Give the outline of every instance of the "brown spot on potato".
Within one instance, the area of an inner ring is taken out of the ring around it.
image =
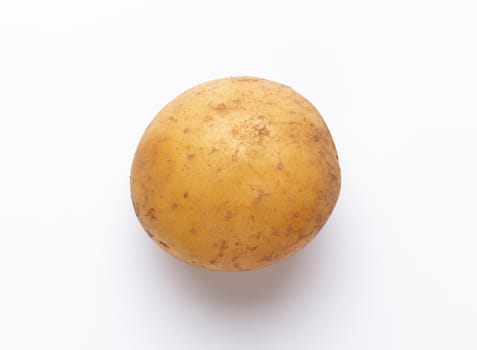
[[[303,106],[303,101],[297,98],[294,98],[293,100],[297,105],[302,106]]]
[[[154,208],[150,208],[146,214],[146,217],[148,217],[152,219],[152,220],[156,220],[157,218],[155,214],[156,214],[156,209]]]
[[[187,134],[190,130],[189,128],[185,128],[184,127],[183,132]]]
[[[145,228],[145,232],[147,233],[149,237],[153,238],[154,236],[149,230]]]
[[[238,269],[240,269],[241,265],[238,263],[234,263],[234,265],[233,266]]]
[[[267,127],[265,126],[264,126],[259,129],[258,130],[259,135],[262,136],[266,136],[270,135],[270,133]]]
[[[303,239],[304,238],[308,237],[309,235],[313,233],[313,231],[311,230],[305,230],[307,231],[303,231],[299,233],[299,237]]]
[[[194,235],[198,232],[197,231],[195,228],[191,228],[189,231],[190,234]]]
[[[167,137],[159,139],[155,142],[157,143],[161,143],[166,141],[170,139],[170,137]]]
[[[189,161],[195,158],[196,155],[194,154],[187,154],[187,158]]]
[[[160,245],[161,246],[166,249],[170,248],[169,247],[167,244],[160,240],[158,242]]]
[[[231,261],[237,261],[235,260],[239,259],[240,256],[236,255],[238,256],[233,256],[231,259]]]
[[[176,209],[178,206],[178,204],[174,202],[174,203],[171,204],[171,208],[174,209]]]
[[[139,208],[138,203],[134,201],[133,204],[134,209],[136,217],[139,217]]]
[[[206,115],[203,119],[204,122],[212,122],[214,119],[215,118],[211,115]]]
[[[231,211],[227,210],[224,217],[227,221],[231,219],[232,215]]]
[[[240,82],[254,82],[258,80],[258,78],[250,77],[237,77],[233,79]]]
[[[215,147],[213,147],[209,153],[210,154],[212,154],[218,151],[219,150]]]
[[[252,215],[250,215],[249,218],[250,221],[255,222],[255,217]]]
[[[294,244],[298,244],[299,243],[309,235],[309,233],[304,234],[300,233],[296,239],[295,238]]]
[[[221,240],[219,248],[219,252],[218,255],[219,257],[223,257],[224,251],[225,250],[228,248],[228,245],[226,241],[225,240]]]
[[[299,212],[294,212],[293,215],[294,218],[298,218],[300,216]]]
[[[276,169],[281,170],[285,169],[284,168],[284,166],[281,161],[276,165]]]
[[[218,262],[214,259],[213,259],[208,262],[213,265],[214,265]]]
[[[257,263],[266,262],[271,261],[273,258],[273,254],[269,254],[267,255],[262,258],[258,260],[257,259]]]
[[[252,251],[254,251],[259,247],[255,245],[256,246],[248,247],[247,250]]]
[[[188,192],[186,192],[183,194],[183,198],[188,198]]]
[[[219,103],[219,104],[213,107],[213,109],[217,110],[218,111],[223,111],[227,109],[227,106],[223,103]]]
[[[254,203],[257,204],[261,203],[264,197],[269,195],[271,194],[267,193],[262,189],[259,188],[254,190],[258,193],[257,194],[255,198]]]

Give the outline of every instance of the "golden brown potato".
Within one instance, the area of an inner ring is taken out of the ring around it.
[[[278,261],[296,252],[310,241],[325,223],[335,205],[340,189],[340,172],[336,150],[331,136],[324,121],[313,105],[289,87],[267,80],[249,77],[233,77],[208,82],[194,87],[174,99],[156,116],[143,135],[134,158],[131,175],[131,193],[135,212],[146,232],[170,254],[190,264],[214,270],[239,271],[261,268]]]

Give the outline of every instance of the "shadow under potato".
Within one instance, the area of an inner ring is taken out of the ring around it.
[[[201,304],[208,304],[212,309],[227,310],[240,313],[250,311],[256,312],[265,311],[280,307],[284,303],[294,303],[293,299],[307,294],[309,283],[314,283],[319,276],[319,266],[316,266],[317,256],[324,247],[317,247],[313,242],[296,254],[280,262],[268,267],[257,270],[240,272],[220,272],[207,270],[188,265],[169,256],[164,256],[164,252],[157,250],[158,265],[162,282],[173,283],[183,297],[199,300]],[[156,274],[155,279],[158,284],[160,279]]]
[[[206,299],[211,299],[216,303],[247,305],[258,303],[262,303],[271,299],[278,298],[288,289],[294,274],[299,272],[299,266],[300,259],[295,259],[291,258],[286,261],[258,270],[242,272],[222,272],[212,271],[186,266],[178,271],[181,276],[181,282]]]

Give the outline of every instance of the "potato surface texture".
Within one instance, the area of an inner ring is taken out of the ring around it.
[[[233,77],[203,83],[186,91],[164,107],[147,128],[139,144],[133,161],[131,175],[131,195],[136,214],[141,224],[154,241],[176,258],[193,265],[213,270],[228,271],[243,271],[265,267],[295,253],[315,237],[330,215],[338,198],[341,180],[337,154],[332,138],[324,121],[313,105],[289,87],[267,80],[249,77]]]

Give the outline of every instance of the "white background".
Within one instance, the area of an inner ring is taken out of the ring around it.
[[[6,349],[448,349],[477,349],[477,184],[477,9],[475,1],[378,0],[344,1],[70,1],[0,1],[0,349]],[[234,75],[255,75],[290,85],[316,105],[327,121],[339,150],[344,185],[337,207],[322,233],[299,254],[273,267],[248,273],[216,273],[192,268],[172,258],[154,245],[137,222],[129,198],[129,169],[137,143],[149,121],[171,98],[199,82]]]

